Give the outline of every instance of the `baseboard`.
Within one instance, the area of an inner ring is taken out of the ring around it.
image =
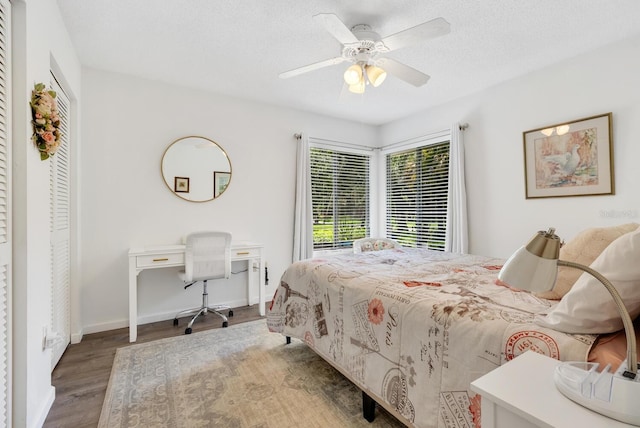
[[[78,332],[80,333],[72,333],[70,339],[71,344],[76,344],[81,342],[82,340],[83,335],[83,331]]]
[[[95,333],[123,328],[125,328],[129,326],[128,318],[123,320],[113,321],[106,323],[95,324],[84,327],[83,331],[85,335]]]
[[[138,325],[161,321],[169,320],[174,318],[178,311],[167,312],[163,313],[159,313],[142,316],[138,316]],[[219,304],[224,305],[234,308],[242,307],[247,305],[247,299],[240,299],[232,301],[224,302]],[[255,302],[250,302],[251,305],[258,304],[258,300],[256,297]],[[128,322],[127,325],[128,328]]]
[[[55,389],[52,385],[50,388],[43,406],[38,413],[38,417],[33,419],[34,424],[31,426],[34,428],[38,428],[43,426],[50,410],[54,402],[55,398]]]
[[[129,321],[127,319],[91,325],[83,327],[83,334],[89,334],[129,327]],[[142,316],[138,316],[138,325],[145,324],[173,319],[179,310],[168,312],[151,314]],[[222,303],[234,308],[242,307],[247,305],[247,299],[240,299]],[[256,297],[249,302],[250,305],[258,304],[260,299]],[[78,335],[72,335],[72,343],[78,343],[82,338],[82,334],[80,334],[78,342],[74,342],[74,338]]]

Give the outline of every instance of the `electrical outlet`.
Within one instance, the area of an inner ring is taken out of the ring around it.
[[[61,340],[62,342],[62,337],[56,332],[49,332],[47,336],[45,342],[45,347],[48,348],[54,348]]]

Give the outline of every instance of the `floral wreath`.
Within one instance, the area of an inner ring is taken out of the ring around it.
[[[44,83],[37,83],[32,92],[31,102],[33,133],[32,140],[39,151],[41,160],[45,160],[54,155],[58,148],[61,140],[60,123],[56,100],[56,92],[52,90],[46,90]]]

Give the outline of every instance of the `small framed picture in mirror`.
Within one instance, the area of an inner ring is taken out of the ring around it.
[[[174,180],[174,191],[177,193],[189,193],[189,177],[175,177]]]
[[[214,197],[220,196],[226,189],[230,181],[231,176],[230,172],[214,171],[214,193],[215,191]]]

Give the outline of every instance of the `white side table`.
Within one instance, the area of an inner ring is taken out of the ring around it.
[[[554,369],[561,362],[532,351],[528,351],[471,383],[471,390],[481,395],[481,419],[483,428],[533,428],[537,427],[562,428],[586,427],[591,428],[609,428],[632,427],[631,425],[620,422],[589,410],[568,399],[557,390],[553,378]]]

